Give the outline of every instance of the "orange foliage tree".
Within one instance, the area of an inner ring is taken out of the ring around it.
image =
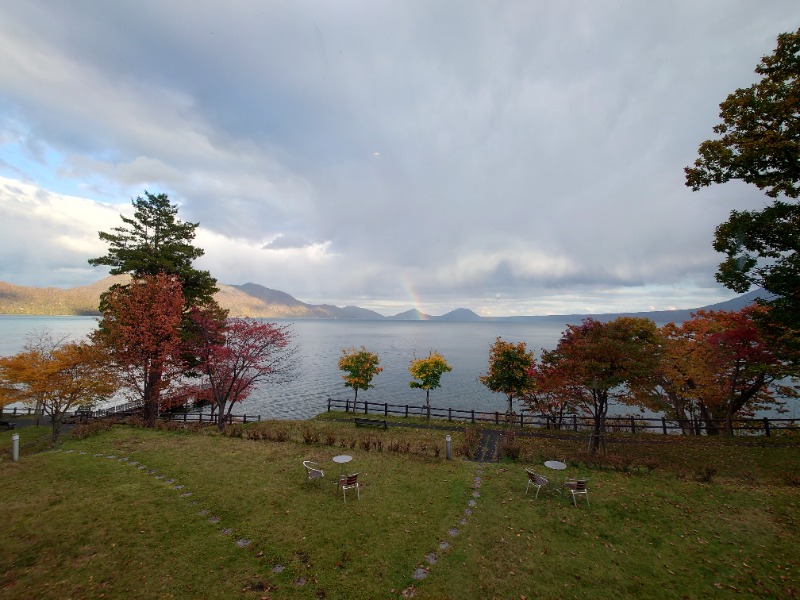
[[[798,375],[797,357],[787,356],[784,345],[778,351],[763,335],[758,325],[758,317],[768,308],[756,305],[737,311],[700,311],[680,326],[669,324],[661,329],[666,340],[664,357],[657,373],[660,393],[679,420],[686,417],[686,408],[696,408],[708,434],[718,434],[722,426],[728,434],[733,435],[733,421],[736,416],[751,415],[757,410],[772,406],[780,409],[784,398],[798,397],[798,387],[789,379]]]
[[[20,401],[40,407],[51,419],[53,444],[58,440],[62,420],[66,412],[79,407],[91,408],[98,402],[107,398],[116,391],[116,382],[112,373],[107,369],[105,352],[87,341],[74,342],[54,341],[48,336],[43,336],[24,351],[12,356],[0,358],[0,404]]]
[[[104,345],[119,369],[121,382],[131,395],[142,402],[145,422],[152,428],[160,411],[162,394],[183,370],[182,344],[180,330],[184,302],[181,282],[177,277],[161,273],[157,275],[145,275],[132,281],[129,286],[111,288],[104,299],[103,317],[94,338]]]

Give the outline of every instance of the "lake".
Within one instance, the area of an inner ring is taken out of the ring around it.
[[[352,390],[345,388],[338,366],[341,349],[364,346],[370,351],[378,354],[383,371],[373,379],[374,389],[359,392],[359,400],[380,403],[422,405],[425,399],[425,391],[410,388],[408,367],[411,360],[427,356],[430,350],[439,351],[453,368],[452,372],[443,374],[440,388],[431,391],[431,406],[489,412],[506,410],[507,402],[503,395],[491,393],[477,378],[487,372],[489,349],[498,336],[509,342],[525,341],[538,357],[542,349],[554,349],[567,323],[497,321],[477,322],[347,320],[268,320],[283,325],[290,325],[299,349],[300,364],[295,381],[282,385],[264,385],[233,411],[237,414],[260,415],[264,419],[293,419],[308,418],[326,410],[328,397],[341,399],[352,398]],[[47,330],[57,337],[81,338],[95,328],[97,320],[93,317],[56,317],[0,316],[0,355],[6,356],[20,351],[31,333]],[[637,411],[633,407],[611,405],[608,414],[627,414]],[[798,411],[798,402],[789,400],[787,417],[796,418]],[[759,412],[759,416],[779,416],[772,410]]]
[[[378,354],[383,371],[373,379],[374,389],[359,392],[359,400],[382,403],[419,405],[424,403],[426,392],[408,387],[411,379],[408,369],[411,360],[427,356],[430,350],[439,351],[454,369],[441,377],[442,387],[431,391],[432,406],[485,411],[506,410],[505,396],[491,393],[477,379],[487,371],[489,349],[498,335],[511,342],[525,341],[537,355],[542,348],[551,349],[555,347],[566,324],[540,324],[505,322],[384,321],[376,320],[273,320],[278,324],[290,326],[299,347],[300,365],[296,380],[289,384],[263,386],[234,411],[270,418],[307,418],[326,410],[326,398],[352,398],[352,390],[345,388],[338,366],[341,349],[364,346],[370,351]],[[0,355],[9,355],[20,351],[31,334],[47,330],[57,337],[81,338],[96,327],[96,317],[56,317],[0,316]]]

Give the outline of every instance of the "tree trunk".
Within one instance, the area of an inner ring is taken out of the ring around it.
[[[155,366],[151,366],[151,370],[147,375],[144,392],[144,397],[143,416],[147,427],[154,428],[159,414],[159,406],[160,384],[162,375],[162,371]]]
[[[593,454],[599,449],[604,431],[605,420],[608,404],[607,392],[598,391],[593,393],[595,396],[595,407],[593,428],[591,442],[589,448],[589,452]]]
[[[706,434],[710,436],[715,435],[719,435],[720,431],[716,424],[712,413],[701,403],[699,407],[700,412],[700,416],[703,421],[705,425]]]

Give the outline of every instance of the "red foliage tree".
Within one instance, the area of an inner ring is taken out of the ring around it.
[[[217,418],[218,428],[222,429],[235,404],[247,398],[260,383],[282,384],[292,380],[295,371],[297,346],[291,346],[293,335],[288,327],[239,318],[232,318],[222,323],[205,312],[197,310],[191,314],[201,341],[196,353],[199,360],[198,369],[202,374],[204,380],[198,387],[198,395],[210,401]]]
[[[601,322],[590,318],[584,319],[580,325],[569,325],[563,334],[555,350],[543,353],[542,362],[548,368],[558,373],[558,383],[560,394],[569,396],[576,405],[592,416],[594,422],[591,451],[597,451],[605,426],[605,420],[610,400],[614,399],[627,404],[636,402],[636,398],[631,391],[637,381],[649,375],[657,367],[660,351],[655,324],[648,319],[621,317],[609,322]]]
[[[106,346],[120,371],[122,384],[143,402],[144,420],[150,427],[154,426],[161,407],[162,393],[181,372],[183,366],[180,327],[184,302],[181,283],[177,277],[161,273],[157,275],[145,275],[133,281],[128,286],[112,288],[105,297],[103,316],[95,339]]]

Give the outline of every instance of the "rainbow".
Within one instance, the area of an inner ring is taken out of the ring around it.
[[[412,284],[405,275],[402,279],[402,286],[412,306],[412,308],[417,310],[420,315],[426,314],[420,308],[421,303],[419,297]],[[427,320],[427,316],[420,316],[417,320]]]

